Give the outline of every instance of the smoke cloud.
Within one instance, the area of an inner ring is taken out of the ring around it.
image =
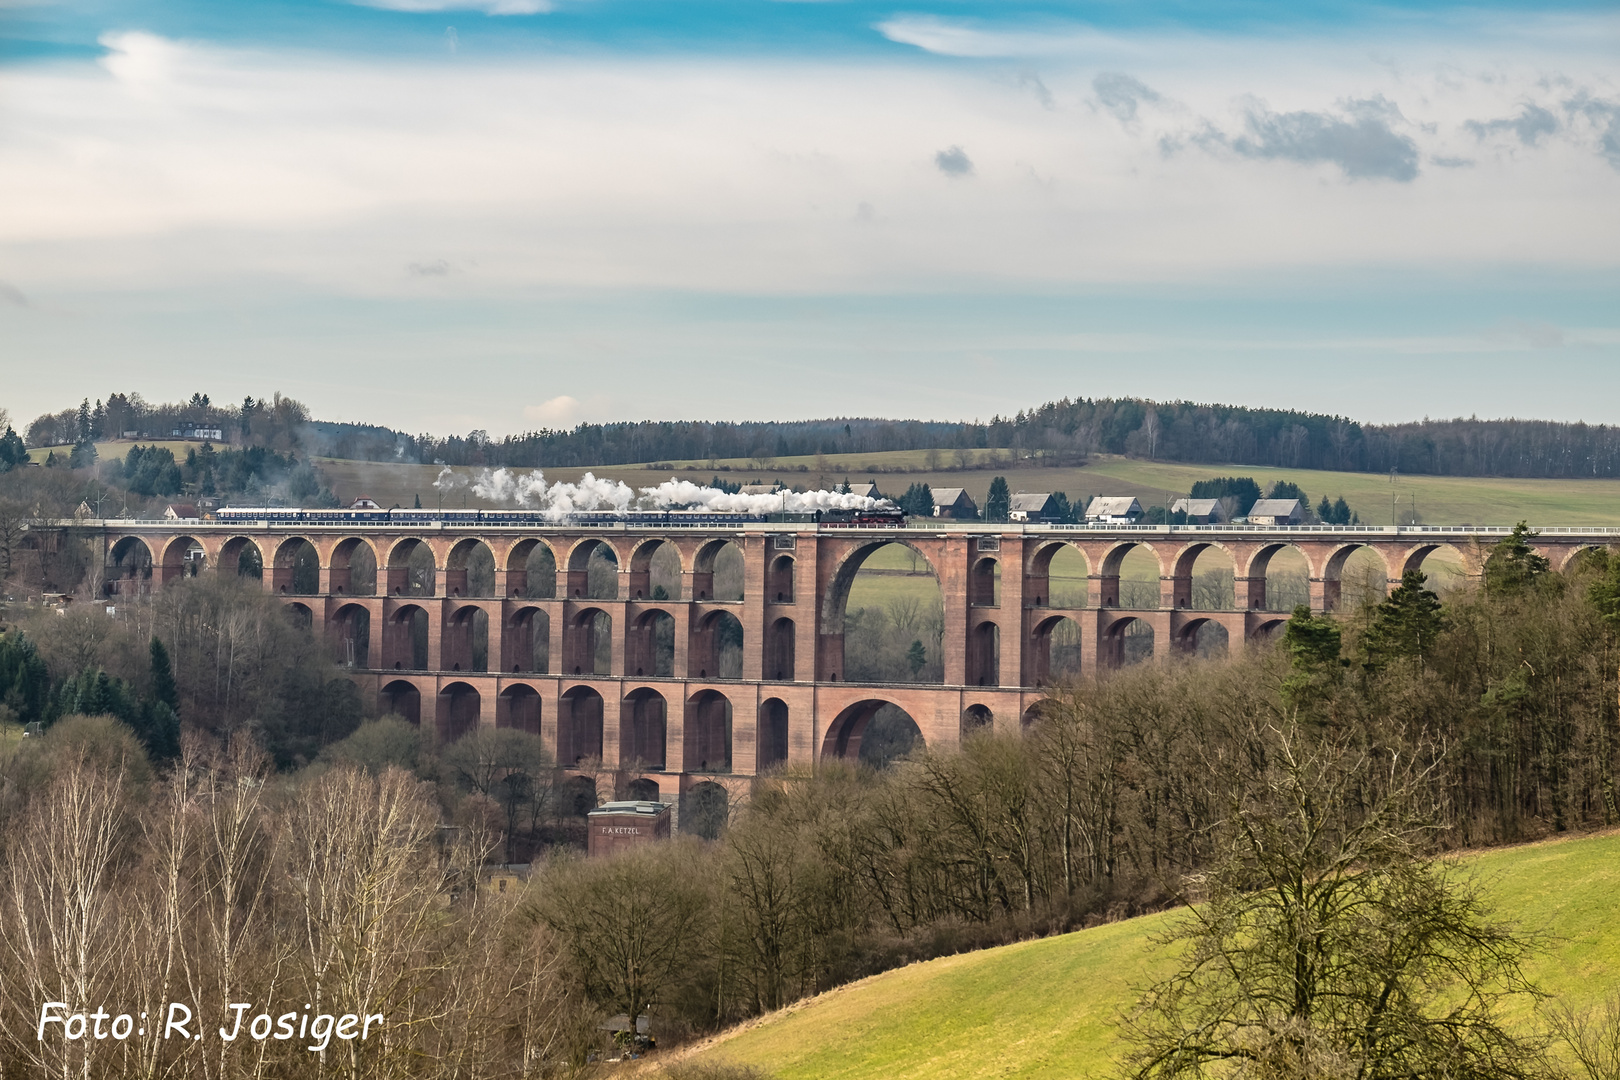
[[[547,483],[542,470],[522,471],[503,468],[478,470],[470,481],[473,494],[490,502],[536,510],[551,520],[560,520],[577,511],[609,510],[621,513],[630,509],[690,509],[729,513],[805,512],[832,509],[872,509],[887,505],[887,501],[859,495],[822,490],[806,492],[785,491],[771,494],[732,493],[674,478],[653,487],[640,488],[639,494],[623,482],[597,478],[588,472],[576,483]],[[436,486],[446,491],[469,482],[445,467]]]

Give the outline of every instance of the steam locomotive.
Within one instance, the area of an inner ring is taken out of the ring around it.
[[[748,513],[689,510],[576,511],[560,514],[531,510],[327,509],[284,507],[234,507],[215,510],[207,518],[222,522],[325,525],[431,525],[553,527],[608,527],[621,525],[651,528],[700,528],[729,527],[744,523],[764,523],[856,528],[899,528],[905,525],[904,513],[893,507],[866,509],[833,509],[797,512]]]

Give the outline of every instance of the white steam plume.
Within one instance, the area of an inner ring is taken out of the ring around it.
[[[650,509],[693,509],[729,513],[803,512],[832,509],[872,509],[888,505],[887,501],[859,495],[822,490],[798,493],[789,491],[766,494],[731,493],[674,478],[657,486],[641,488],[639,496],[625,483],[598,478],[587,472],[578,483],[547,483],[541,469],[525,472],[504,468],[480,470],[473,476],[472,492],[484,500],[542,511],[547,517],[560,520],[575,511],[608,510],[624,512],[633,506]]]

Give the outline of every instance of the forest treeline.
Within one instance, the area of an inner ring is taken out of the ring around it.
[[[482,429],[456,435],[413,434],[374,424],[314,420],[304,405],[282,396],[218,406],[201,393],[182,403],[150,404],[138,394],[117,393],[37,418],[25,427],[29,446],[63,445],[138,431],[143,438],[166,438],[175,430],[218,427],[234,445],[260,445],[284,452],[382,462],[439,463],[459,466],[578,467],[682,460],[751,459],[764,463],[780,457],[912,450],[937,451],[941,468],[968,463],[970,450],[998,449],[1050,464],[1073,464],[1096,452],[1176,462],[1438,475],[1609,479],[1620,475],[1620,428],[1609,425],[1514,419],[1431,419],[1382,425],[1305,411],[1135,399],[1067,398],[983,422],[835,418],[799,421],[632,421],[533,431],[492,438]]]

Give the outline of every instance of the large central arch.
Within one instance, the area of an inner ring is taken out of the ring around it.
[[[867,562],[879,551],[890,546],[906,549],[926,568],[932,582],[936,611],[927,613],[930,618],[937,613],[943,629],[944,612],[940,570],[922,549],[904,539],[874,538],[857,545],[847,552],[836,566],[821,602],[821,617],[817,643],[816,678],[821,681],[851,681],[845,648],[848,626],[848,607],[857,577]],[[937,666],[940,657],[923,656]],[[901,677],[884,681],[912,681]],[[896,641],[904,650],[906,642]]]

